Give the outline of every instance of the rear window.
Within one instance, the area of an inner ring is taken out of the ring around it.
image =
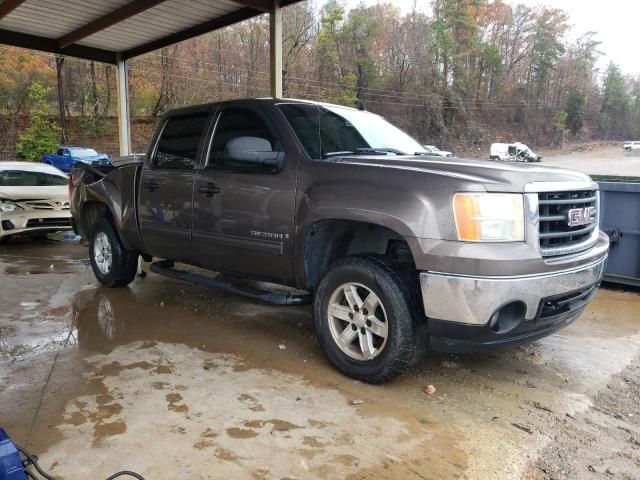
[[[194,169],[202,136],[206,129],[209,117],[209,113],[202,113],[186,116],[182,116],[169,118],[162,131],[155,154],[154,164],[157,168],[166,169]]]
[[[17,187],[22,186],[26,187],[35,186],[58,186],[67,185],[68,179],[65,177],[49,174],[42,172],[15,170],[4,170],[0,172],[0,186],[11,187]]]
[[[95,150],[88,148],[72,148],[74,149],[70,149],[72,155],[76,157],[84,157],[97,156],[98,154]]]

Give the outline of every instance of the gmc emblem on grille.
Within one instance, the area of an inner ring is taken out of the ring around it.
[[[568,214],[568,226],[572,227],[577,226],[586,225],[595,222],[596,212],[596,208],[592,206],[590,207],[569,209]]]

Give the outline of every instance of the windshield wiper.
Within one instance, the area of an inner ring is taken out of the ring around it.
[[[383,147],[379,148],[361,148],[355,149],[359,155],[385,155],[388,153],[392,153],[398,155],[406,155],[406,153],[394,148]]]
[[[406,153],[401,151],[397,149],[384,147],[378,148],[365,147],[363,148],[358,148],[353,151],[344,151],[328,152],[323,154],[323,158],[326,158],[338,156],[343,156],[376,155],[387,155],[388,153],[392,153],[396,155],[407,155]]]
[[[338,156],[341,156],[352,155],[356,153],[352,151],[336,151],[334,152],[329,152],[322,154],[322,158],[326,158]]]

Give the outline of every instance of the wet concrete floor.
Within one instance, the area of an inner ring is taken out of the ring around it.
[[[86,248],[71,242],[21,242],[0,246],[0,423],[15,440],[40,456],[42,466],[58,479],[101,479],[120,469],[132,469],[150,479],[437,479],[640,478],[640,418],[638,390],[640,383],[640,294],[603,288],[576,324],[535,344],[493,353],[453,356],[433,353],[404,377],[383,386],[368,386],[342,376],[330,366],[314,340],[309,307],[276,307],[150,274],[123,290],[98,287],[86,259]],[[427,384],[438,389],[431,397],[423,392]]]

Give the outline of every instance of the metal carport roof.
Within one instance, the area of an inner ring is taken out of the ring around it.
[[[0,5],[0,43],[91,60],[116,64],[119,59],[125,60],[232,24],[265,13],[273,13],[275,3],[269,0],[4,0]],[[279,6],[286,6],[300,0],[283,0]]]
[[[4,0],[0,5],[0,43],[30,49],[117,65],[119,134],[121,155],[128,155],[130,151],[129,102],[126,60],[139,55],[266,13],[270,14],[270,54],[271,92],[273,97],[282,96],[282,7],[303,0]]]

